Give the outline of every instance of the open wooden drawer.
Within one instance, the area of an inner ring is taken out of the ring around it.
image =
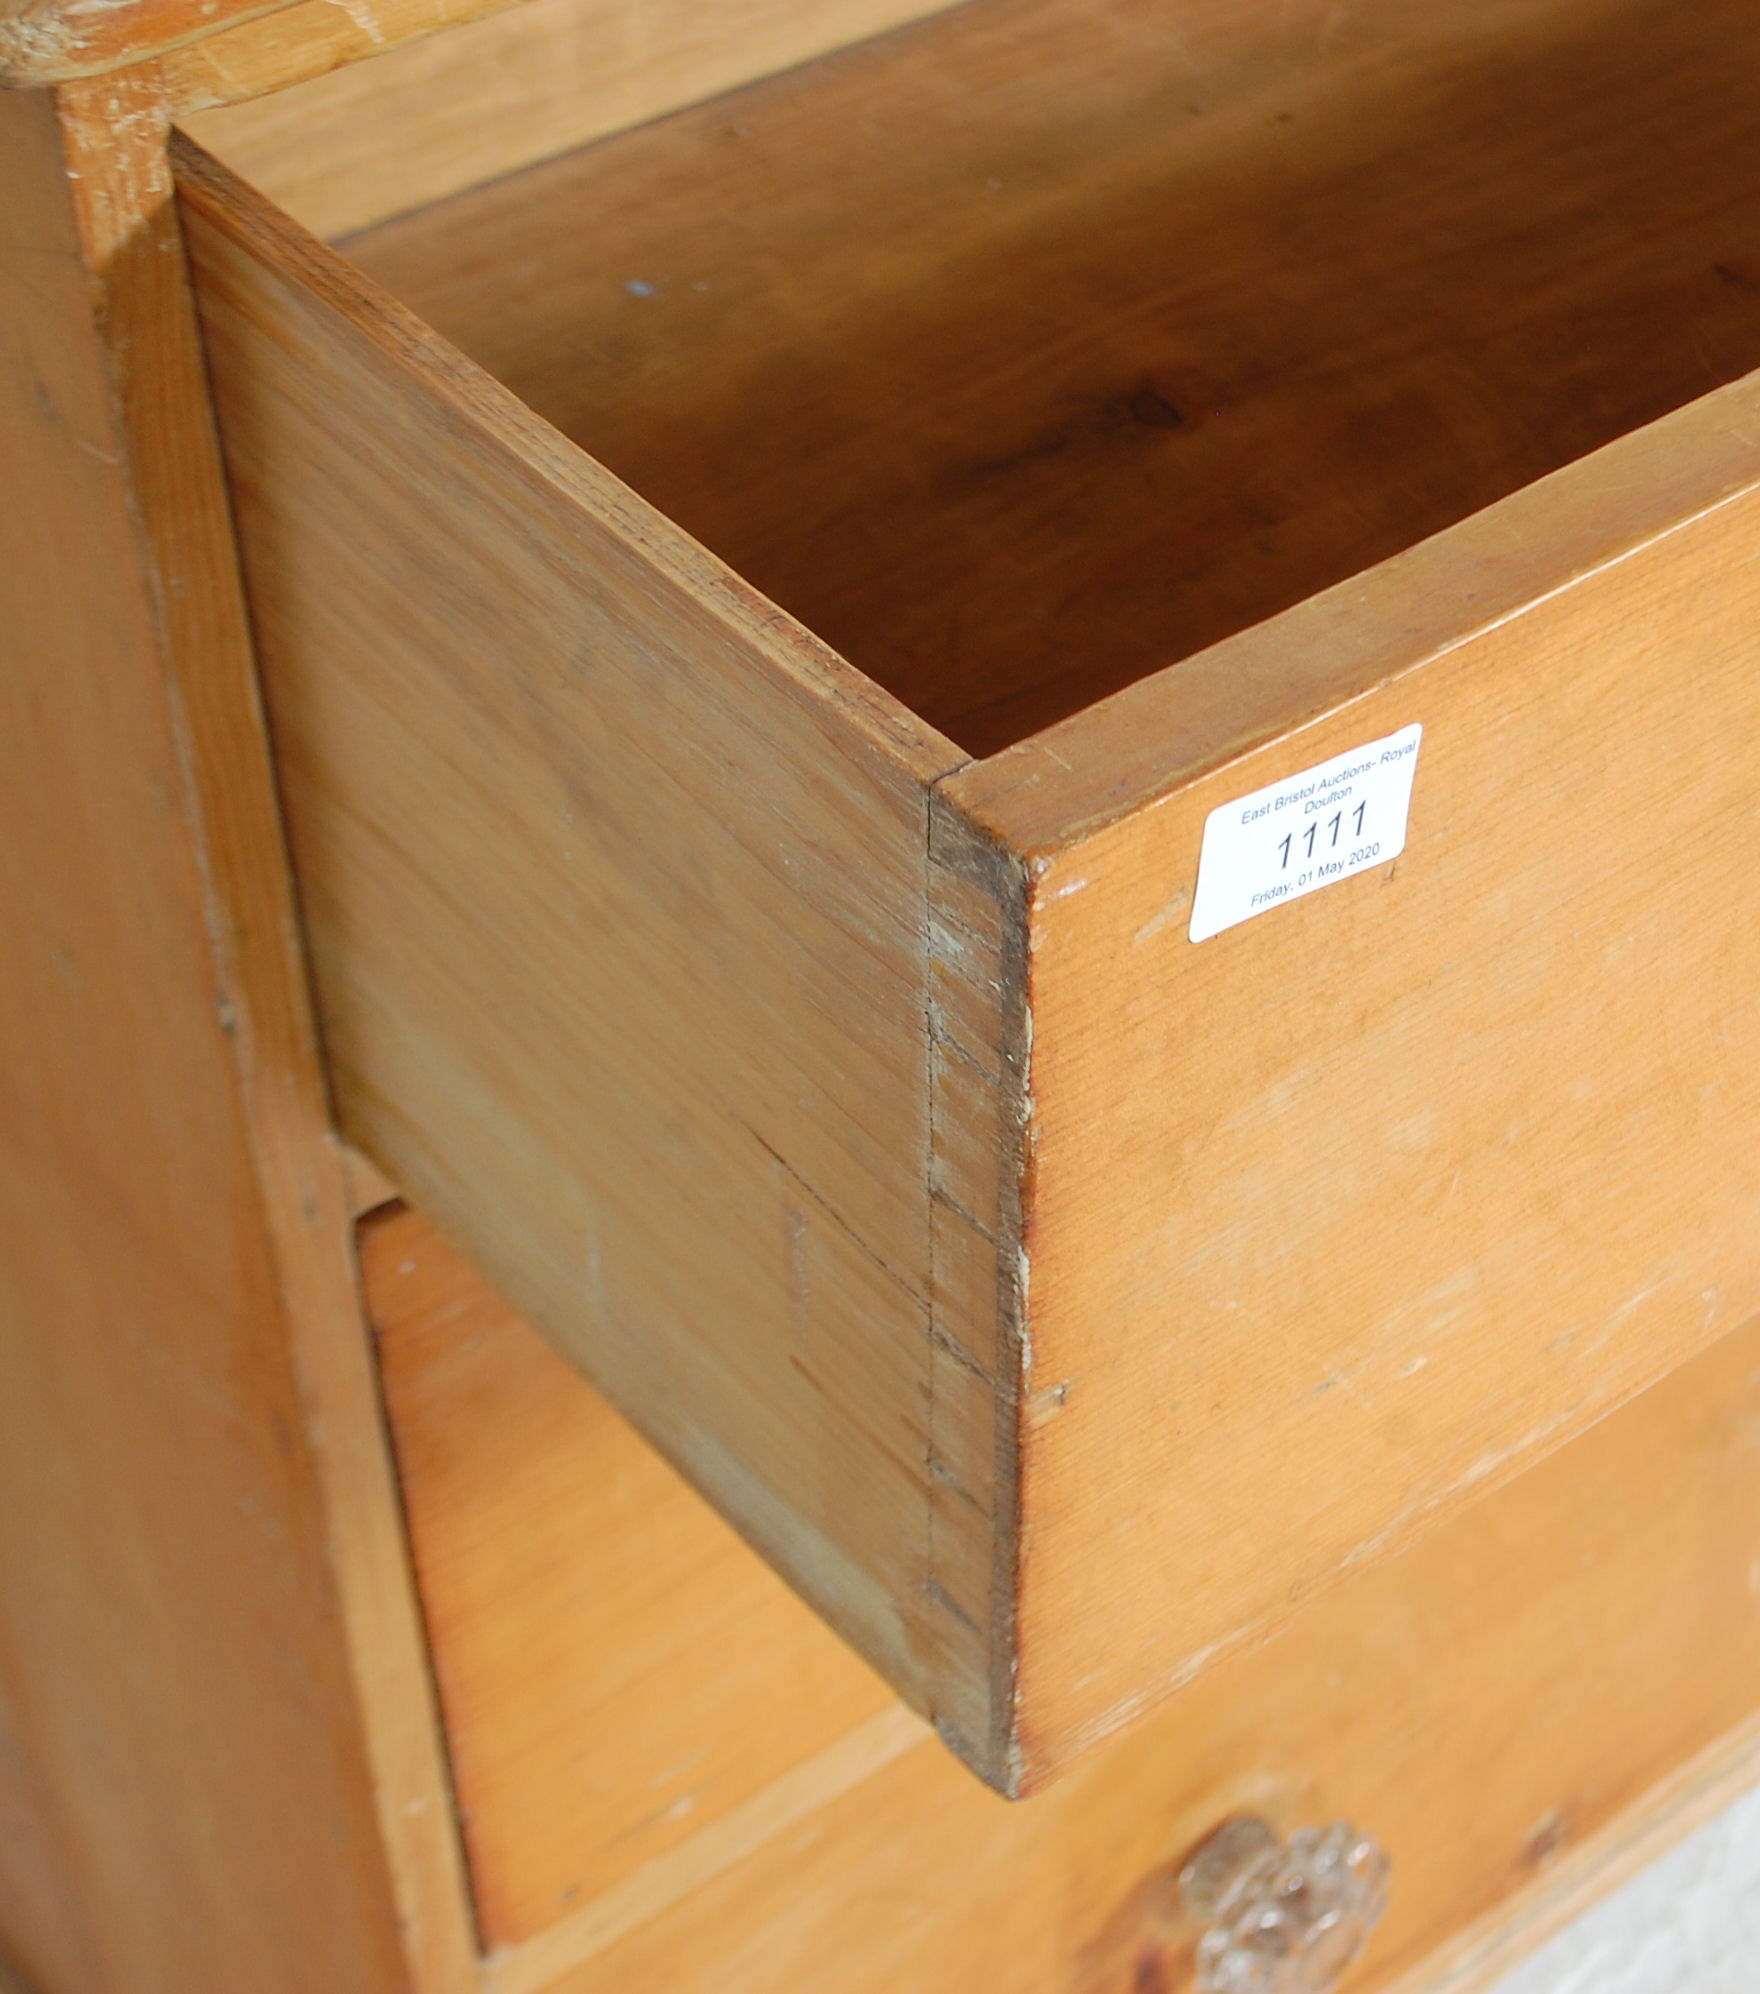
[[[1521,1470],[1760,1307],[1760,789],[1760,382],[1760,52],[1760,16],[1734,0],[1459,0],[1324,6],[985,0],[381,224],[333,252],[187,143],[177,163],[316,987],[342,1124],[977,1770],[1007,1792],[1025,1790],[1325,1588]]]

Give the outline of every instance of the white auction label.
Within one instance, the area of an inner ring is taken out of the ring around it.
[[[1194,944],[1295,899],[1397,857],[1403,849],[1422,726],[1415,724],[1216,808],[1206,820],[1189,934]]]

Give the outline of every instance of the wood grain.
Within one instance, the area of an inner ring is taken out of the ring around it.
[[[1515,1966],[1696,1831],[1706,1826],[1760,1784],[1760,1720],[1750,1719],[1671,1772],[1635,1805],[1575,1846],[1557,1853],[1547,1861],[1542,1882],[1506,1910],[1488,1915],[1447,1945],[1441,1955],[1408,1972],[1387,1994],[1493,1994]]]
[[[1358,571],[1760,363],[1760,178],[1740,165],[1760,150],[1760,16],[1742,0],[1684,9],[1656,0],[1457,0],[1432,6],[1241,0],[984,0],[351,239],[350,257],[768,595],[973,753],[988,753]]]
[[[834,1799],[851,1791],[924,1741],[924,1725],[897,1701],[753,1794],[751,1798],[690,1838],[675,1854],[654,1859],[602,1896],[525,1943],[491,1957],[486,1963],[484,1994],[542,1994],[567,1971],[733,1869],[757,1848],[798,1827],[811,1834],[814,1816]]]
[[[1027,1309],[1019,1244],[1029,1111],[1030,1020],[1023,1004],[1024,901],[1009,866],[932,800],[929,878],[931,1193],[930,1252],[933,1329],[928,1395],[931,1496],[927,1585],[932,1609],[940,1618],[987,1629],[988,1674],[961,1684],[962,1694],[936,1712],[942,1735],[969,1761],[993,1768],[992,1779],[1008,1792],[1018,1791],[1022,1774],[1017,1732],[1016,1617],[1022,1555],[1019,1461]]]
[[[108,0],[102,5],[82,4],[82,0],[0,0],[0,88],[37,88],[117,70],[216,33],[236,21],[248,20],[289,4],[289,0]]]
[[[165,55],[162,65],[175,113],[182,115],[277,94],[448,30],[447,42],[456,42],[456,30],[508,9],[516,0],[359,0],[346,11],[322,0],[290,0],[271,13],[227,25],[220,33]],[[288,106],[262,106],[256,116],[218,122],[217,131],[237,130],[254,135],[282,128],[285,111],[305,102],[324,101],[327,93],[298,94]],[[318,141],[300,145],[301,166],[277,153],[284,170],[319,170],[328,148]],[[528,0],[520,0],[519,13],[527,17],[535,11]],[[310,138],[310,119],[302,125]]]
[[[1760,829],[1746,746],[1760,735],[1754,636],[1760,588],[1750,551],[1760,512],[1760,387],[1745,382],[1587,460],[1408,557],[940,787],[938,803],[987,824],[1031,903],[1024,918],[1032,1122],[1022,1228],[1031,1288],[1024,1404],[1055,1397],[1056,1418],[1022,1424],[1019,1684],[1024,1762],[1049,1769],[1334,1581],[1525,1466],[1760,1305],[1760,1031],[1745,998],[1760,919],[1745,853]],[[1186,936],[1200,836],[1210,809],[1417,719],[1425,729],[1407,851],[1397,862],[1192,947]],[[1151,802],[1131,794],[1146,742],[1163,758],[1164,792]]]
[[[57,98],[88,261],[100,285],[99,311],[126,438],[134,498],[145,531],[202,846],[210,921],[297,1376],[313,1433],[331,1568],[336,1578],[379,1818],[410,1971],[421,1990],[462,1990],[472,1982],[472,1943],[431,1689],[350,1253],[350,1190],[333,1135],[275,797],[231,524],[166,151],[170,127],[162,77],[146,66],[65,87]]]
[[[336,236],[419,206],[937,10],[947,0],[520,0],[357,0],[345,10],[330,0],[297,0],[295,5],[178,53],[166,66],[184,129],[317,233]]]
[[[919,1709],[940,1710],[968,1678],[989,1679],[989,1628],[928,1610],[929,1166],[925,837],[928,785],[959,753],[774,610],[422,328],[191,149],[180,156],[209,352],[334,1090],[344,1131],[428,1211]]]
[[[1759,727],[1740,629],[1756,607],[1730,497],[1754,486],[1751,389],[1726,392],[979,766],[767,609],[766,638],[819,658],[817,686],[901,744],[878,818],[757,678],[682,673],[740,587],[531,417],[234,189],[204,196],[242,247],[215,277],[218,368],[326,1004],[351,1126],[988,1778],[1029,1787],[1335,1582],[1566,1439],[1760,1303],[1750,1031],[1741,1011],[1740,749]],[[1282,602],[1735,370],[1759,331],[1736,248],[1751,217],[1726,162],[1758,99],[1735,82],[1760,43],[1745,11],[1677,31],[1638,0],[1361,15],[1329,42],[1303,10],[1190,8],[1186,42],[1128,0],[1076,26],[1037,0],[988,0],[354,239],[363,264],[937,723],[1010,730]],[[1193,954],[1183,929],[1198,827],[1214,801],[1419,717],[1431,731],[1411,854],[1385,903],[1355,887]],[[1096,454],[1045,415],[1116,337],[1167,339],[1170,313],[1228,349],[1276,322],[1190,464],[1180,399],[1145,372],[1142,409]],[[679,660],[672,702],[489,657],[555,658],[574,608],[511,538],[485,543],[480,521],[540,506],[556,566],[593,518],[592,592],[613,648]],[[680,947],[681,896],[729,813],[825,851],[822,868],[717,875],[717,918]],[[701,1306],[649,1226],[678,1199],[744,1339],[736,1375],[701,1368]],[[826,1284],[807,1262],[800,1190],[833,1218],[836,1376],[805,1392],[785,1345]],[[469,602],[419,642],[401,627],[466,529],[464,491],[482,491]],[[1076,635],[1047,606],[1091,543],[1110,579]],[[610,1167],[682,1117],[691,1138],[618,1206]],[[593,1271],[615,1209],[635,1248],[627,1320]],[[869,1466],[828,1491],[826,1402],[855,1421]],[[1284,540],[1242,531],[1266,476],[1303,493]],[[868,654],[832,600],[847,582],[898,627]],[[1055,444],[972,457],[971,409]],[[557,945],[580,891],[613,947],[575,961]],[[637,563],[643,590],[603,595],[603,547]],[[1298,759],[1223,770],[1310,722]],[[616,738],[622,760],[575,759],[551,739]],[[1047,315],[1052,252],[1085,302]],[[1650,793],[1691,865],[1622,799]],[[514,959],[569,995],[506,991]],[[652,587],[691,609],[650,637]],[[863,921],[887,964],[836,952]],[[603,825],[576,859],[578,787]],[[883,911],[850,912],[850,856]],[[696,964],[722,977],[710,1039]],[[692,1403],[659,1380],[691,1351]],[[1192,572],[1146,558],[1171,531]],[[1683,704],[1671,644],[1702,682]],[[707,1196],[748,1173],[754,1203]]]
[[[353,239],[349,254],[919,711],[974,745],[994,743],[1497,499],[1433,543],[939,784],[938,945],[989,950],[976,1015],[936,1039],[934,1258],[965,1329],[935,1341],[931,1596],[947,1617],[992,1628],[989,1688],[943,1721],[960,1737],[1004,1713],[986,1758],[1028,1785],[1334,1580],[1561,1441],[1759,1303],[1752,1033],[1744,1017],[1743,742],[1754,738],[1746,516],[1686,524],[1754,483],[1754,391],[1738,386],[1514,499],[1511,489],[1760,358],[1760,320],[1741,258],[1760,214],[1728,167],[1760,44],[1751,9],[1674,25],[1637,0],[1501,9],[1361,10],[1330,40],[1305,10],[1131,7],[1074,18],[1033,0],[989,0]],[[1421,717],[1430,730],[1414,845],[1385,904],[1358,886],[1194,953],[1184,935],[1198,829],[1214,802]],[[1239,753],[1311,723],[1302,743],[1220,776]]]
[[[286,945],[287,890],[225,543],[224,514],[170,215],[162,114],[139,78],[120,102],[114,153],[96,155],[89,98],[0,93],[0,444],[10,502],[0,512],[0,900],[7,939],[0,995],[0,1931],[44,1994],[302,1994],[313,1986],[371,1994],[412,1986],[355,1685],[348,1571],[340,1571],[332,1496],[355,1475],[360,1440],[336,1425],[350,1406],[314,1357],[326,1335],[352,1334],[355,1380],[368,1384],[342,1244],[294,1215],[313,1158],[304,1136],[321,1104]]]
[[[891,1692],[726,1527],[425,1222],[399,1206],[363,1226],[360,1258],[444,1705],[452,1770],[469,1850],[479,1930],[491,1950],[528,1938],[628,1879],[894,1703]],[[565,1537],[530,1528],[534,1515],[564,1520]],[[520,1598],[543,1603],[539,1611],[507,1611]]]
[[[1177,1702],[1022,1806],[988,1795],[927,1740],[800,1813],[784,1804],[728,1863],[723,1814],[648,1859],[633,1923],[626,1880],[579,1896],[532,1940],[493,1951],[490,1984],[510,1994],[588,1994],[656,1985],[676,1994],[1029,1994],[1123,1994],[1183,1990],[1190,1933],[1168,1916],[1170,1867],[1218,1817],[1241,1804],[1265,1808],[1286,1825],[1343,1813],[1383,1837],[1396,1864],[1392,1907],[1350,1994],[1466,1988],[1475,1962],[1510,1959],[1596,1871],[1680,1828],[1754,1756],[1760,1635],[1760,1324],[1749,1324],[1529,1473],[1325,1600],[1283,1637],[1195,1683]],[[732,1664],[709,1701],[632,1697],[627,1716],[575,1694],[566,1671],[529,1662],[603,1603],[602,1631],[582,1670],[640,1669],[664,1623],[611,1610],[626,1594],[598,1519],[643,1449],[415,1218],[368,1235],[369,1286],[386,1312],[387,1391],[425,1584],[436,1604],[435,1646],[461,1769],[534,1760],[615,1770],[621,1793],[568,1813],[515,1777],[465,1780],[471,1831],[501,1880],[603,1874],[606,1823],[691,1785],[693,1772],[655,1789],[646,1767],[697,1755],[709,1782],[798,1700],[801,1661],[816,1638],[831,1674],[849,1670],[823,1632],[754,1616],[736,1640],[717,1628],[721,1601],[771,1584],[747,1550],[645,1456],[657,1561],[690,1538],[699,1575],[671,1596],[671,1638]],[[395,1251],[416,1262],[399,1294],[385,1293]],[[632,1517],[619,1542],[637,1566],[647,1539]],[[859,1699],[846,1713],[852,1740],[878,1722]],[[494,1376],[496,1390],[469,1416],[470,1380]],[[822,1748],[821,1703],[799,1740]]]

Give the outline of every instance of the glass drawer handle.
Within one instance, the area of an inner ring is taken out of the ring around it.
[[[1192,1853],[1180,1871],[1180,1895],[1188,1917],[1207,1927],[1198,1943],[1196,1984],[1199,1994],[1328,1994],[1356,1956],[1386,1906],[1390,1864],[1377,1842],[1342,1821],[1296,1830],[1285,1843],[1263,1817],[1241,1814],[1222,1823]]]

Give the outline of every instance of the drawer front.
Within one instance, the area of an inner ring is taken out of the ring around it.
[[[1275,1643],[1224,1668],[1043,1795],[1013,1807],[981,1789],[422,1219],[395,1209],[367,1222],[361,1255],[484,1938],[497,1994],[595,1994],[639,1986],[679,1994],[960,1994],[978,1983],[1014,1994],[1134,1994],[1187,1987],[1193,1931],[1175,1912],[1174,1873],[1188,1848],[1231,1812],[1257,1810],[1285,1829],[1342,1816],[1377,1836],[1393,1861],[1390,1908],[1347,1984],[1353,1994],[1469,1984],[1545,1927],[1544,1916],[1672,1808],[1681,1821],[1760,1766],[1760,1598],[1752,1579],[1760,1544],[1760,1324],[1741,1329],[1538,1467],[1377,1570],[1359,1574]]]
[[[335,256],[189,147],[179,154],[192,249],[311,958],[343,1127],[987,1781],[1017,1794],[1579,1432],[1760,1305],[1760,1016],[1742,1001],[1760,918],[1744,855],[1757,829],[1744,745],[1760,738],[1750,517],[1760,488],[1760,389],[1737,383],[1358,577],[977,763],[826,648]],[[1189,911],[1210,812],[1416,723],[1424,729],[1402,855],[1193,944]]]
[[[1032,1039],[1021,1303],[1031,1336],[1021,1455],[1024,1518],[1081,1519],[1032,1533],[1017,1634],[1026,1760],[1056,1760],[1140,1710],[1146,1682],[1177,1682],[1288,1617],[1294,1603],[1527,1465],[1760,1306],[1760,845],[1759,383],[1750,380],[1635,434],[1379,568],[945,783],[953,857],[992,882],[1013,940],[1016,1037]],[[1293,798],[1286,853],[1380,793],[1350,777],[1407,743],[1421,726],[1403,851],[1194,942],[1194,896],[1213,812],[1258,847],[1274,895],[1281,861],[1275,827],[1242,813]],[[1322,786],[1350,801],[1308,814]]]

